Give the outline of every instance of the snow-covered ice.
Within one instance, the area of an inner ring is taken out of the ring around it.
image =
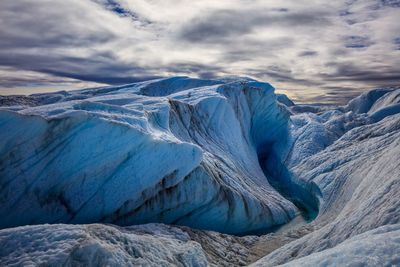
[[[394,225],[387,225],[364,233],[348,239],[333,248],[327,249],[321,252],[311,254],[308,256],[295,260],[281,266],[289,267],[294,266],[349,266],[398,266],[400,262],[400,254],[398,253],[400,248],[400,227],[399,223]],[[263,266],[261,263],[254,266],[260,265]]]
[[[28,226],[2,230],[0,234],[0,248],[1,266],[207,266],[207,259],[199,243],[192,241],[188,235],[179,229],[153,226],[154,231],[147,232],[140,229],[132,230],[97,224],[85,225],[54,225]]]

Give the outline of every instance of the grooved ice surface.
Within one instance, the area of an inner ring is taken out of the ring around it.
[[[62,225],[56,224],[52,225],[28,226],[2,230],[0,234],[0,262],[2,266],[207,266],[207,259],[199,243],[190,240],[188,234],[179,229],[154,225],[135,229],[120,229],[110,226],[93,224],[89,225]]]
[[[317,116],[308,123],[322,128],[319,140],[327,141],[327,147],[317,147],[314,153],[305,154],[302,160],[293,160],[289,175],[293,179],[297,179],[310,188],[318,198],[319,206],[319,216],[309,225],[315,229],[311,233],[276,250],[256,263],[255,266],[274,266],[288,262],[296,266],[301,266],[307,262],[314,266],[328,266],[332,264],[347,266],[396,266],[400,264],[399,251],[400,196],[400,109],[394,112],[387,112],[388,108],[394,111],[397,104],[396,96],[400,90],[389,90],[380,97],[371,102],[368,95],[375,95],[374,91],[365,94],[354,100],[346,107]],[[296,148],[296,143],[314,148],[314,144],[299,141],[304,133],[303,131],[294,146],[294,157],[303,150]],[[342,132],[332,131],[332,120],[345,122],[349,117],[353,117],[350,124],[336,124]],[[298,121],[298,116],[315,116],[303,114],[291,118]],[[308,255],[312,255],[298,261],[290,261]],[[350,107],[359,113],[347,111]],[[379,119],[374,115],[380,114]],[[382,229],[374,232],[376,228]]]
[[[0,196],[2,203],[0,208],[1,228],[28,224],[51,223],[82,223],[105,222],[124,225],[152,222],[160,222],[178,224],[230,233],[241,233],[268,228],[286,223],[298,213],[297,208],[270,186],[258,162],[258,152],[261,148],[271,150],[287,135],[288,112],[277,104],[273,88],[268,84],[246,79],[204,80],[176,77],[124,86],[40,95],[34,95],[29,103],[37,103],[33,107],[17,105],[5,107],[0,111]]]
[[[0,264],[94,265],[195,266],[238,266],[252,263],[256,266],[276,266],[284,263],[290,266],[400,266],[400,194],[400,88],[377,89],[363,94],[342,107],[295,105],[285,96],[276,96],[270,84],[243,78],[207,80],[176,77],[122,86],[21,97],[2,97],[0,112],[0,223],[2,228],[28,224],[55,223],[85,223],[104,222],[123,226],[151,222],[183,225],[234,234],[275,231],[260,237],[252,236],[240,237],[186,228],[154,224],[124,227],[99,224],[73,225],[66,224],[26,226],[0,230]]]

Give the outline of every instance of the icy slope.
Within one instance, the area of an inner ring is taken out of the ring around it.
[[[289,174],[291,178],[300,180],[318,198],[319,206],[319,215],[311,224],[315,231],[280,248],[259,261],[256,265],[263,266],[273,266],[288,262],[294,258],[300,258],[321,251],[332,248],[354,236],[388,224],[398,224],[400,220],[400,200],[399,196],[400,188],[400,113],[392,115],[386,114],[386,116],[377,122],[369,120],[365,125],[350,129],[325,149],[320,150],[298,162],[290,169]],[[392,251],[384,252],[389,254],[399,250],[398,243],[394,242],[391,246]],[[332,251],[344,249],[342,247]],[[360,114],[364,117],[369,115]]]
[[[286,223],[298,213],[297,208],[270,186],[258,162],[259,153],[271,153],[287,140],[289,112],[277,104],[273,88],[268,84],[246,79],[210,81],[178,77],[123,86],[31,96],[36,101],[26,101],[22,103],[37,103],[34,107],[22,105],[3,107],[0,111],[0,198],[2,202],[0,209],[1,227],[8,227],[29,224],[65,222],[74,223],[108,222],[120,225],[127,225],[150,222],[161,222],[179,224],[231,233],[241,233],[268,228]]]
[[[85,225],[55,225],[30,226],[7,229],[0,231],[0,265],[5,266],[200,266],[208,266],[208,262],[200,244],[191,240],[187,233],[177,228],[153,225],[147,225],[131,229],[118,228],[99,224]]]
[[[244,266],[260,257],[260,253],[272,249],[273,245],[269,243],[264,247],[264,242],[271,242],[273,237],[244,236],[244,237],[233,236],[211,231],[197,230],[186,227],[157,224],[149,224],[125,227],[100,224],[74,225],[59,224],[51,225],[40,225],[26,226],[0,230],[0,266],[151,266]],[[292,237],[286,238],[293,241]]]
[[[359,114],[362,113],[370,113],[377,110],[385,107],[399,102],[399,88],[380,88],[382,89],[377,89],[366,92],[355,98],[350,101],[344,108],[347,111],[352,111]]]
[[[352,129],[357,127],[374,123],[379,121],[389,116],[400,113],[400,88],[383,88],[369,91],[360,95],[349,102],[346,106],[340,107],[321,105],[292,105],[289,103],[288,108],[292,113],[290,120],[290,135],[289,146],[291,145],[289,154],[283,154],[286,167],[292,168],[308,157],[317,153],[332,144],[347,132]]]
[[[295,260],[280,266],[316,266],[372,266],[397,266],[400,262],[400,255],[398,251],[400,247],[400,227],[399,223],[394,225],[387,225],[367,232],[348,239],[336,247]]]

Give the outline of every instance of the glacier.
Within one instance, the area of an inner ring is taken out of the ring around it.
[[[0,110],[0,124],[2,128],[0,146],[1,163],[0,168],[2,206],[0,210],[2,228],[29,224],[50,223],[83,223],[104,222],[122,225],[156,222],[170,223],[237,234],[265,229],[284,224],[300,213],[296,206],[278,193],[268,182],[258,162],[259,154],[274,150],[283,141],[287,131],[289,113],[275,101],[274,89],[269,84],[248,80],[226,80],[218,82],[178,77],[113,88],[105,88],[67,93],[61,96],[36,96],[46,103],[31,107],[15,106]],[[170,93],[166,98],[164,88]]]
[[[399,264],[400,176],[400,87],[380,88],[361,94],[345,106],[296,104],[284,95],[276,94],[270,84],[243,77],[232,77],[210,80],[181,77],[173,77],[125,85],[23,96],[0,96],[0,219],[0,248],[0,265],[69,265],[218,266],[275,266],[283,264],[290,266],[323,266],[336,265],[391,266]]]

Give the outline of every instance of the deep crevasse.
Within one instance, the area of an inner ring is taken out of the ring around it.
[[[262,151],[275,149],[279,142],[285,142],[289,113],[277,103],[273,88],[268,84],[246,79],[211,81],[177,77],[111,88],[77,91],[70,93],[39,95],[43,104],[35,107],[15,107],[4,109],[0,112],[0,121],[2,129],[0,136],[0,172],[1,182],[0,194],[3,204],[0,210],[2,228],[27,224],[64,222],[75,223],[108,222],[124,225],[152,222],[159,222],[179,224],[231,233],[241,233],[269,228],[286,223],[299,213],[297,208],[270,186],[258,162],[258,154]],[[165,96],[166,91],[172,93]]]

